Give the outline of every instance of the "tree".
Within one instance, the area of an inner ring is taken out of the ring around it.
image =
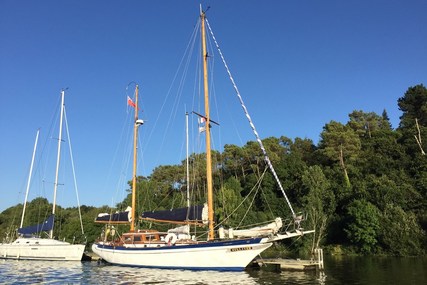
[[[413,155],[420,152],[425,152],[425,145],[422,143],[427,141],[427,89],[421,84],[408,88],[403,97],[398,99],[398,104],[399,108],[402,112],[402,116],[400,118],[400,122],[398,130],[403,134],[401,142],[406,146],[409,154]]]
[[[424,126],[427,125],[427,89],[421,84],[411,87],[405,92],[404,96],[398,99],[398,105],[399,109],[403,112],[402,117],[401,115],[400,120],[399,129],[411,127],[415,125],[415,118],[417,118],[419,123]]]
[[[222,155],[224,167],[224,171],[229,173],[235,177],[235,178],[239,178],[240,176],[245,177],[245,163],[244,165],[245,159],[244,151],[241,147],[231,144],[226,144],[224,147],[223,155]]]
[[[225,220],[226,225],[233,227],[237,226],[241,220],[237,220],[237,218],[242,218],[245,209],[241,205],[243,200],[241,194],[242,188],[239,181],[235,177],[230,177],[224,184],[220,189],[219,193],[216,197],[215,206],[216,204],[216,209],[215,213],[219,218],[220,221]]]
[[[373,132],[380,130],[390,130],[390,124],[387,116],[386,118],[379,116],[373,112],[366,113],[360,110],[358,111],[354,111],[349,115],[350,121],[349,119],[348,125],[362,138],[371,138]]]
[[[303,139],[296,137],[298,138],[295,138],[293,143],[290,144],[290,150],[293,155],[296,155],[300,157],[302,161],[309,165],[314,165],[315,163],[314,158],[314,154],[316,150],[316,147],[311,139]],[[281,142],[284,138],[285,137],[281,137]]]
[[[394,254],[399,256],[418,255],[423,254],[422,243],[425,239],[424,232],[420,227],[414,214],[405,212],[402,208],[393,204],[387,204],[384,212],[381,218],[381,222],[380,241],[385,249]]]
[[[353,162],[357,157],[361,148],[361,143],[359,138],[357,134],[349,127],[335,121],[331,121],[331,122],[325,125],[322,133],[321,134],[321,138],[319,150],[322,154],[330,160],[334,162],[338,162],[343,172],[345,181],[347,187],[350,187],[350,182],[347,169],[346,162],[344,161]]]
[[[307,210],[309,226],[310,229],[315,229],[315,233],[313,235],[313,244],[311,250],[312,253],[315,248],[318,248],[320,243],[325,236],[329,218],[332,216],[335,211],[335,197],[326,178],[321,169],[320,166],[313,166],[305,170],[302,179],[303,185],[307,188],[308,194],[304,197],[305,203],[305,209]]]
[[[347,222],[344,230],[350,242],[357,246],[364,253],[373,253],[375,250],[378,243],[378,232],[380,228],[380,212],[376,206],[369,202],[363,199],[359,200],[355,200],[347,206]]]
[[[154,168],[151,178],[152,179],[162,183],[161,188],[162,188],[161,192],[167,193],[175,191],[180,190],[185,183],[185,173],[184,168],[180,165],[165,165]]]

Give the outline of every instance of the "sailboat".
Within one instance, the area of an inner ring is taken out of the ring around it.
[[[282,231],[282,219],[278,218],[272,222],[265,225],[246,230],[223,229],[215,226],[214,216],[211,151],[210,140],[210,122],[208,90],[206,38],[205,23],[206,19],[205,12],[200,9],[204,86],[205,114],[201,116],[205,122],[206,147],[207,203],[177,209],[152,212],[148,211],[137,217],[135,212],[136,200],[136,177],[137,139],[138,129],[145,121],[138,119],[138,85],[135,89],[135,102],[131,101],[135,111],[134,130],[134,142],[132,188],[132,207],[128,207],[124,212],[100,214],[94,221],[110,225],[123,224],[130,224],[130,230],[116,238],[115,233],[116,229],[112,226],[108,227],[100,239],[92,245],[92,251],[105,261],[116,265],[135,266],[149,268],[201,270],[230,271],[243,271],[253,259],[271,246],[276,241],[294,237],[298,237],[314,231],[303,230],[300,226],[301,217],[296,215],[292,209],[295,228]],[[181,224],[181,226],[165,231],[137,229],[136,224],[137,219],[175,224]],[[201,240],[190,234],[189,225],[208,226],[207,239]],[[268,165],[272,167],[263,147],[262,147]],[[261,140],[257,137],[258,142],[262,145]]]
[[[23,227],[26,207],[32,172],[39,134],[39,129],[37,132],[32,158],[26,191],[20,226],[18,229],[18,238],[9,243],[0,243],[0,258],[7,259],[34,260],[44,260],[81,261],[86,244],[72,244],[65,241],[54,239],[53,233],[55,217],[56,203],[56,196],[58,184],[58,175],[59,171],[62,136],[62,128],[65,109],[64,100],[64,89],[61,93],[60,118],[58,145],[58,152],[56,164],[56,172],[54,186],[54,193],[52,213],[45,221],[39,224]],[[43,238],[39,235],[49,232],[48,238]]]

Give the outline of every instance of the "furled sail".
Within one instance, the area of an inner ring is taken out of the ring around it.
[[[21,228],[18,229],[18,233],[24,235],[30,235],[35,233],[39,233],[43,231],[49,231],[53,229],[54,221],[54,215],[52,214],[42,223],[35,225],[25,227]]]
[[[282,221],[283,220],[279,217],[272,222],[268,224],[261,226],[254,227],[252,228],[239,230],[233,229],[224,230],[224,231],[226,235],[227,233],[230,238],[235,237],[256,237],[260,236],[273,235],[279,232],[283,225]]]
[[[104,213],[100,213],[95,220],[96,223],[102,223],[106,224],[108,223],[117,224],[130,223],[131,221],[131,207],[127,207],[126,211],[121,212],[117,212],[112,214]]]
[[[145,220],[154,220],[160,222],[166,222],[180,224],[188,223],[201,224],[207,224],[207,204],[203,205],[197,205],[189,207],[173,209],[169,210],[153,211],[147,211],[142,213],[141,218]]]

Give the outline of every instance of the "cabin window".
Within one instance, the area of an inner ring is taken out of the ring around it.
[[[146,239],[150,241],[151,241],[154,240],[152,241],[158,240],[158,236],[156,235],[146,235]]]
[[[141,240],[141,236],[134,236],[134,242],[140,242]]]

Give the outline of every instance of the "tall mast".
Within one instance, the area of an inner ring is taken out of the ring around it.
[[[58,184],[58,178],[60,162],[61,147],[62,141],[62,127],[63,123],[64,103],[65,92],[63,89],[61,92],[61,102],[59,130],[58,142],[57,161],[56,166],[56,170],[54,186],[54,192],[53,203],[52,212],[53,216],[55,214],[56,204],[56,200]],[[50,238],[52,239],[53,237],[53,226],[50,232]]]
[[[203,65],[204,85],[205,114],[206,120],[206,159],[207,167],[206,165],[207,183],[208,212],[209,234],[209,240],[214,239],[214,218],[213,199],[212,176],[212,170],[210,138],[210,116],[209,105],[208,82],[207,64],[208,56],[206,46],[205,20],[205,12],[201,11],[201,30],[202,52]]]
[[[138,126],[140,125],[138,119],[138,92],[139,88],[136,84],[135,91],[135,105],[134,110],[135,108],[134,136],[134,144],[133,165],[132,187],[132,199],[131,220],[131,224],[130,231],[133,232],[135,231],[135,219],[136,197],[136,182],[137,176],[136,178],[137,166],[137,147]]]
[[[37,132],[34,146],[33,151],[32,157],[29,174],[26,191],[22,214],[21,219],[20,228],[22,228],[26,209],[26,207],[28,196],[30,185],[32,175],[32,171],[35,157],[37,146],[39,134],[40,130],[38,128]]]

